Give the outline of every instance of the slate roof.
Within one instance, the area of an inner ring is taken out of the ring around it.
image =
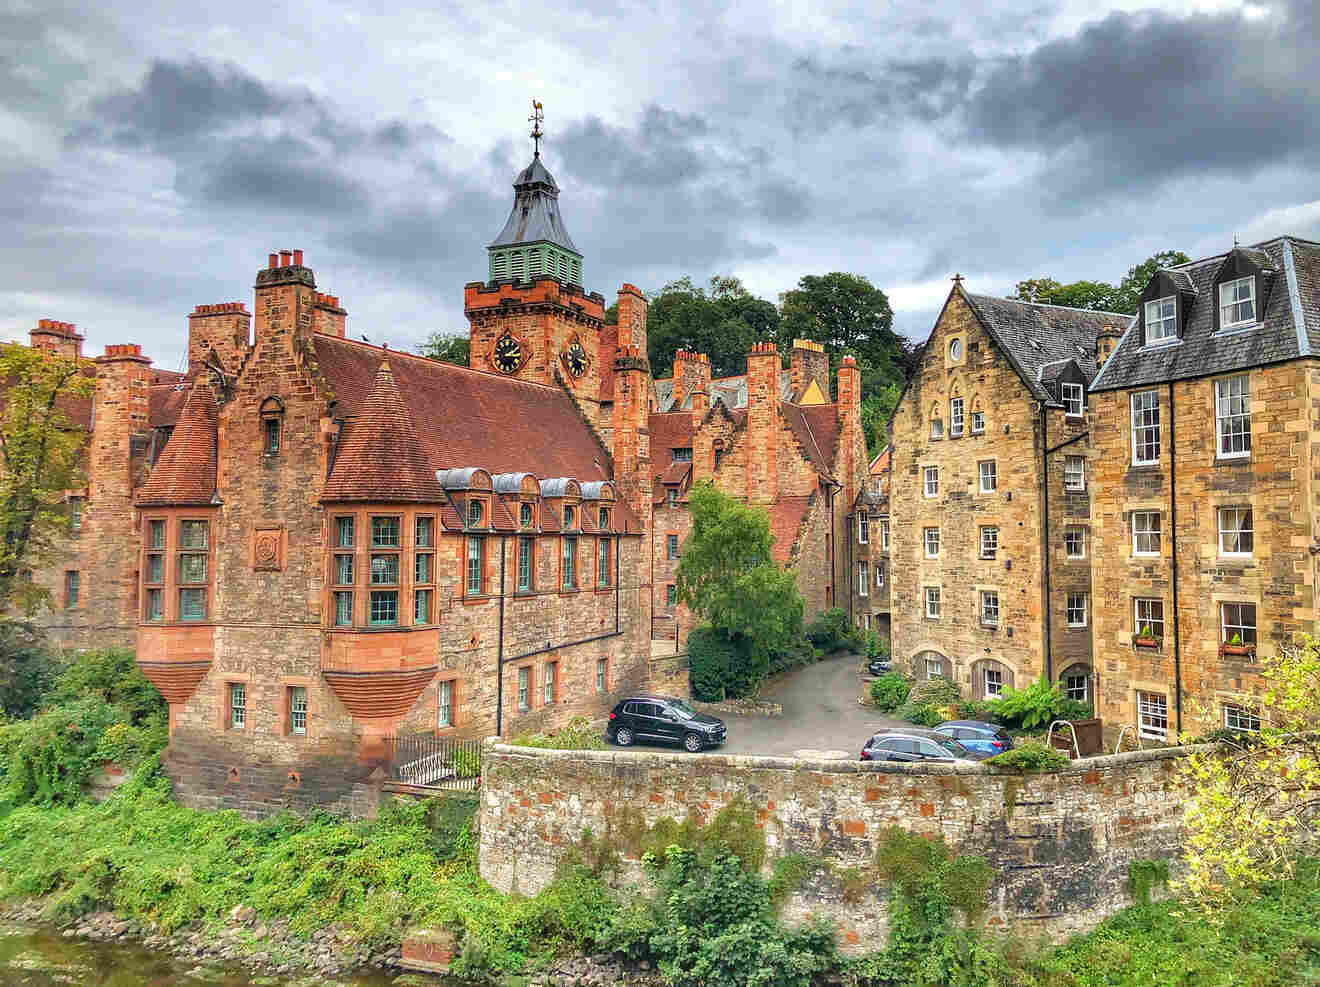
[[[493,248],[547,241],[581,256],[564,226],[557,202],[559,190],[552,176],[541,162],[538,154],[529,166],[520,173],[514,184],[515,200],[511,213],[502,231],[489,246]]]
[[[373,392],[381,363],[388,358],[392,378],[415,430],[417,443],[430,470],[478,466],[493,474],[527,471],[539,477],[573,477],[581,482],[612,479],[608,471],[609,458],[576,409],[570,396],[560,388],[541,385],[397,352],[346,339],[318,333],[311,336],[316,362],[346,422],[334,473],[339,472],[345,447],[357,424],[373,414]],[[388,500],[394,490],[391,476],[379,476],[378,499]]]
[[[217,431],[218,411],[216,401],[209,384],[199,380],[190,389],[171,438],[151,472],[137,499],[138,506],[186,506],[209,505],[215,502],[217,465]]]
[[[1254,329],[1214,332],[1214,279],[1229,254],[1221,254],[1180,265],[1165,271],[1178,279],[1188,279],[1195,291],[1180,341],[1144,348],[1134,319],[1092,386],[1095,391],[1115,390],[1162,382],[1200,377],[1284,361],[1320,353],[1320,243],[1284,236],[1239,250],[1260,267],[1271,269],[1264,308]]]
[[[1056,404],[1055,398],[1041,382],[1041,368],[1059,361],[1075,360],[1088,381],[1096,375],[1096,341],[1099,330],[1111,325],[1126,326],[1131,318],[1127,315],[1035,303],[964,292],[964,296],[987,332],[1014,364],[1034,398]]]
[[[712,405],[718,397],[730,410],[745,408],[747,403],[747,391],[745,374],[713,379],[708,390]],[[673,391],[673,377],[654,380],[657,412],[666,413],[681,410],[674,406]],[[790,371],[781,370],[779,380],[781,401],[787,402],[793,398]],[[691,409],[690,394],[684,400],[683,409]]]

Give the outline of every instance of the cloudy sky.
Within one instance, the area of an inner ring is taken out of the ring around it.
[[[432,331],[462,329],[462,284],[486,274],[485,246],[501,228],[512,200],[511,178],[531,157],[525,119],[533,96],[545,103],[546,161],[562,188],[562,214],[585,259],[584,282],[610,298],[625,279],[649,291],[678,276],[732,272],[769,299],[807,273],[858,271],[889,293],[901,331],[923,337],[957,270],[974,290],[1006,294],[1024,276],[1113,280],[1157,249],[1178,248],[1196,256],[1285,231],[1320,238],[1320,18],[1312,0],[1017,0],[888,2],[580,3],[375,3],[230,0],[203,5],[153,0],[0,0],[0,335],[23,336],[39,316],[77,322],[94,354],[106,343],[141,341],[160,367],[180,366],[188,313],[195,304],[250,299],[253,276],[270,250],[302,248],[322,290],[341,295],[352,330],[396,347],[413,346]]]

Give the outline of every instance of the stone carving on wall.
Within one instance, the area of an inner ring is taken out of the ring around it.
[[[257,527],[254,533],[253,548],[253,567],[255,571],[282,571],[284,567],[283,537],[284,533],[282,526]]]

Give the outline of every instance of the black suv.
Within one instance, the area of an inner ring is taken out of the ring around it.
[[[610,714],[606,730],[608,738],[617,745],[627,747],[640,740],[680,744],[690,752],[698,752],[709,746],[722,745],[726,736],[726,726],[722,720],[697,712],[681,699],[650,695],[637,695],[618,703]]]

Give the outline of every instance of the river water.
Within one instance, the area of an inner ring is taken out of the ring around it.
[[[52,987],[56,985],[94,985],[98,987],[291,987],[385,987],[394,983],[398,975],[373,970],[331,978],[309,973],[293,977],[265,976],[249,973],[238,967],[184,960],[134,944],[102,943],[64,938],[49,929],[0,924],[0,983],[7,987]],[[443,985],[451,981],[409,976],[404,983]]]

